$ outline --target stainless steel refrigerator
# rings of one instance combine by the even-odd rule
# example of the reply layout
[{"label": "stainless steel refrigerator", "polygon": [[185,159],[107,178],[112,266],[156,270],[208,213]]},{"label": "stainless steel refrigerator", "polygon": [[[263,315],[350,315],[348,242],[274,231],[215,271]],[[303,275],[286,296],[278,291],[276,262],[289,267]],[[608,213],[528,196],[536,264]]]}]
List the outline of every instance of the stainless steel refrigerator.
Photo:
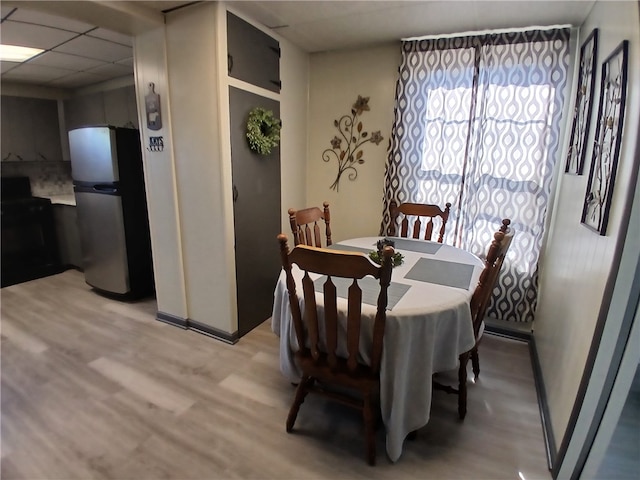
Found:
[{"label": "stainless steel refrigerator", "polygon": [[138,297],[153,293],[153,276],[151,246],[139,131],[135,129],[121,128],[110,126],[93,126],[74,129],[69,132],[70,155],[85,278],[86,282],[98,291],[119,296]]}]

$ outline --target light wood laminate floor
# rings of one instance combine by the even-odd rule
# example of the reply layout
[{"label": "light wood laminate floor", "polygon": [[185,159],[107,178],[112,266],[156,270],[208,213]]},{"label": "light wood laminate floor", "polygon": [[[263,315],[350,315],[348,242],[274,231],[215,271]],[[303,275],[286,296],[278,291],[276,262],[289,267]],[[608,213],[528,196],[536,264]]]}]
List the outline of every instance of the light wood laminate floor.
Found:
[{"label": "light wood laminate floor", "polygon": [[267,321],[232,346],[155,320],[155,300],[125,303],[98,296],[85,284],[82,273],[72,270],[61,274],[6,288],[1,290],[1,423],[1,477],[5,479],[212,479],[216,478],[297,479],[319,478],[458,479],[551,479],[546,464],[543,437],[527,344],[486,335],[480,348],[481,374],[478,383],[469,385],[468,415],[463,423],[457,420],[456,397],[435,391],[430,423],[421,429],[415,441],[406,441],[401,459],[393,465],[385,456],[383,428],[377,433],[378,465],[372,468],[365,463],[360,420],[356,412],[311,396],[303,405],[293,434],[285,433],[285,419],[295,389],[278,372],[278,340]]}]

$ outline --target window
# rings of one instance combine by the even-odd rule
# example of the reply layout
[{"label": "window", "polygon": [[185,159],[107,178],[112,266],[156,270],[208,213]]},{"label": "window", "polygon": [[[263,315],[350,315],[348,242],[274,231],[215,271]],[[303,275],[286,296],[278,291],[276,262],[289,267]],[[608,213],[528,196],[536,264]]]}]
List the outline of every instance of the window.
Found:
[{"label": "window", "polygon": [[[537,289],[537,266],[553,171],[559,148],[559,130],[568,62],[569,29],[551,29],[478,36],[405,41],[402,47],[402,60],[396,94],[396,110],[385,182],[385,213],[390,201],[444,204],[451,201],[452,207],[445,242],[464,248],[478,255],[484,254],[503,218],[510,218],[516,233],[499,282],[497,299],[489,310],[491,315],[501,319],[528,321],[533,319]],[[383,232],[390,221],[385,214]]]}]

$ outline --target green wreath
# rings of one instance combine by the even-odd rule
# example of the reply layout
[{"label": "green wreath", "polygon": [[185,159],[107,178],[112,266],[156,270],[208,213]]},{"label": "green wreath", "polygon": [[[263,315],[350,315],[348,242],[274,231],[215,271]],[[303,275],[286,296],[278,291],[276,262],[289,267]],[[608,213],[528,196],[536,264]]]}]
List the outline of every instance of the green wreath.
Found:
[{"label": "green wreath", "polygon": [[247,123],[247,131],[246,135],[250,148],[254,151],[262,155],[267,155],[271,153],[273,147],[278,145],[280,138],[280,134],[281,124],[280,120],[275,118],[272,111],[257,107],[250,111]]}]

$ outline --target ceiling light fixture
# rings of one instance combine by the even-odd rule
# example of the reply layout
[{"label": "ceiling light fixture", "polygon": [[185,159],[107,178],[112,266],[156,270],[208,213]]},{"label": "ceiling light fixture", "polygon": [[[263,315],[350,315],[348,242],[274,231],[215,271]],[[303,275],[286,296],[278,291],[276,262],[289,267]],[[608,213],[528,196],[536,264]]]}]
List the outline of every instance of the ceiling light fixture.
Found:
[{"label": "ceiling light fixture", "polygon": [[30,59],[44,51],[43,49],[11,45],[0,44],[0,60],[4,61],[17,62],[23,62]]}]

